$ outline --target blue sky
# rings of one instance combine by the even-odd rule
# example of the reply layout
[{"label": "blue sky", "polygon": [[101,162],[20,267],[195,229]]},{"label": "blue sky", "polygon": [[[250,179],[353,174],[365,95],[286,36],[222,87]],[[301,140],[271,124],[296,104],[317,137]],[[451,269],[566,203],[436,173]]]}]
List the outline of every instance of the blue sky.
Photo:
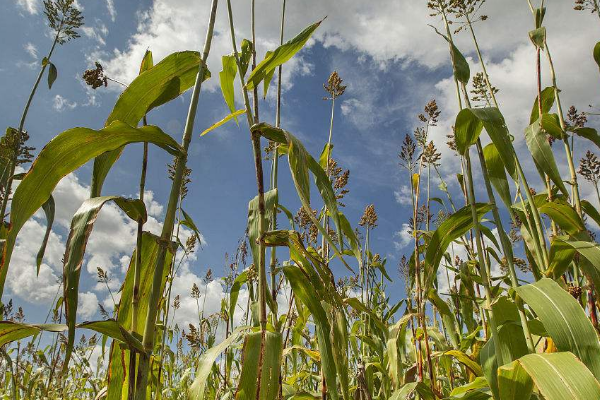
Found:
[{"label": "blue sky", "polygon": [[[375,203],[380,222],[372,237],[373,250],[388,258],[388,270],[394,281],[389,290],[393,297],[402,297],[404,285],[396,271],[399,257],[410,250],[400,233],[411,212],[402,194],[408,182],[396,159],[405,134],[412,132],[418,122],[416,116],[430,99],[436,98],[443,112],[439,125],[430,134],[443,153],[442,170],[452,189],[459,166],[444,144],[457,111],[446,44],[427,24],[439,22],[429,17],[424,2],[384,0],[374,2],[338,1],[293,1],[289,2],[287,39],[317,19],[328,16],[307,48],[284,67],[284,95],[282,126],[300,138],[311,153],[317,157],[327,139],[330,111],[322,85],[333,70],[337,70],[349,88],[336,106],[333,155],[344,169],[351,169],[345,213],[355,226],[367,204]],[[100,129],[120,91],[118,84],[92,91],[81,82],[81,73],[99,59],[111,77],[128,82],[134,77],[144,49],[153,49],[156,61],[175,50],[198,50],[203,39],[209,2],[187,0],[93,1],[79,0],[87,23],[81,38],[59,47],[52,60],[58,69],[58,79],[50,91],[44,81],[37,93],[26,124],[33,146],[38,149],[59,133],[76,125]],[[184,296],[210,267],[219,276],[224,266],[224,254],[233,252],[246,227],[247,203],[256,193],[253,162],[247,126],[230,123],[200,139],[199,133],[228,113],[214,77],[203,87],[189,163],[194,173],[184,208],[192,216],[207,242],[185,267],[175,289]],[[524,145],[519,134],[524,129],[535,94],[533,59],[534,51],[526,36],[532,25],[526,2],[514,0],[489,0],[483,11],[490,14],[490,21],[477,26],[493,84],[499,88],[503,112],[518,143]],[[63,181],[56,192],[58,218],[40,278],[35,279],[34,253],[45,222],[38,215],[22,231],[19,244],[22,255],[13,260],[6,294],[25,307],[29,321],[39,321],[47,311],[33,305],[40,300],[49,305],[55,291],[70,217],[86,197],[92,165],[87,165]],[[7,39],[0,44],[0,87],[5,95],[0,107],[0,124],[15,126],[51,39],[38,0],[8,0],[0,16],[0,34]],[[597,99],[597,86],[589,85],[600,78],[590,55],[600,22],[596,17],[573,11],[570,2],[551,2],[546,23],[566,104],[583,109]],[[111,272],[113,291],[123,278],[122,266],[133,247],[132,226],[115,207],[103,211],[90,241],[82,278],[81,319],[97,319],[97,302],[110,303],[107,291],[96,284],[95,269],[98,265]],[[149,166],[150,230],[159,228],[170,186],[165,167],[171,160],[167,153],[151,148]],[[103,193],[136,196],[141,160],[141,144],[128,147],[109,175]],[[278,42],[279,2],[258,1],[258,58]],[[180,140],[189,100],[189,93],[150,114],[147,119]],[[222,1],[209,66],[215,78],[220,71],[220,56],[231,52]],[[294,212],[300,207],[284,160],[280,186],[280,202]],[[238,39],[249,36],[248,24],[249,2],[234,0]],[[473,73],[479,71],[468,37],[463,33],[456,39],[469,59]],[[261,120],[274,122],[273,86],[269,98],[261,103]],[[222,291],[216,282],[208,288],[216,308]],[[592,189],[584,186],[583,195],[590,196]],[[529,158],[522,161],[533,172]],[[187,317],[184,305],[181,322]]]}]

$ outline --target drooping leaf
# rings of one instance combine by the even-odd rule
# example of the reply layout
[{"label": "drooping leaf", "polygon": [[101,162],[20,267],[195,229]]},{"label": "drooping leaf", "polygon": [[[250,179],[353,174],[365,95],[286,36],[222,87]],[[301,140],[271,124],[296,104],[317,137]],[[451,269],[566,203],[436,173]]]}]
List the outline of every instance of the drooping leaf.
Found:
[{"label": "drooping leaf", "polygon": [[599,42],[594,46],[593,53],[593,57],[596,63],[599,67],[600,69],[600,42]]},{"label": "drooping leaf", "polygon": [[[268,91],[270,84],[275,72],[275,68],[273,68],[273,69],[266,73],[265,77],[263,81],[263,99],[266,99]],[[266,56],[265,54],[265,59],[269,58],[273,53],[272,51],[267,51]]]},{"label": "drooping leaf", "polygon": [[[259,238],[260,229],[259,216],[259,200],[257,195],[249,202],[248,209],[248,223],[247,227],[248,231],[248,240],[250,244],[253,260],[255,266],[259,266],[259,245],[257,241]],[[272,219],[272,215],[274,211],[274,208],[278,201],[278,194],[277,189],[274,189],[264,193],[265,219],[268,221]]]},{"label": "drooping leaf", "polygon": [[587,139],[593,142],[596,146],[600,147],[600,136],[597,131],[597,130],[592,128],[586,127],[582,127],[584,128],[576,128],[572,131],[579,136]]},{"label": "drooping leaf", "polygon": [[291,59],[297,52],[303,48],[305,44],[322,22],[322,20],[311,25],[305,29],[294,38],[280,46],[261,62],[256,67],[251,73],[247,80],[246,87],[249,91],[259,84],[262,80],[266,78],[269,73],[279,66]]},{"label": "drooping leaf", "polygon": [[525,131],[526,143],[538,168],[546,174],[563,193],[564,195],[569,195],[560,175],[552,150],[544,132],[541,130],[541,121],[539,120],[529,126]]},{"label": "drooping leaf", "polygon": [[180,224],[192,230],[199,244],[203,243],[202,242],[202,236],[200,232],[200,231],[191,217],[184,209],[181,209],[184,219],[180,221]]},{"label": "drooping leaf", "polygon": [[451,59],[454,73],[454,77],[460,82],[466,85],[468,84],[470,77],[470,68],[468,63],[463,55],[450,39],[445,35],[440,32],[434,27],[432,26],[436,33],[444,38],[449,44],[451,48]]},{"label": "drooping leaf", "polygon": [[222,94],[227,105],[232,115],[235,111],[234,79],[237,73],[237,67],[236,60],[234,55],[226,55],[222,57],[222,70],[219,74],[220,83],[221,89]]},{"label": "drooping leaf", "polygon": [[534,310],[553,340],[559,351],[569,351],[576,355],[589,369],[596,376],[600,376],[600,343],[597,333],[578,302],[555,282],[547,277],[535,283],[516,288],[518,295]]},{"label": "drooping leaf", "polygon": [[86,248],[89,237],[92,232],[93,225],[103,205],[110,201],[114,201],[132,220],[143,223],[147,220],[147,215],[143,200],[136,199],[132,200],[116,196],[93,197],[85,201],[77,211],[72,220],[64,258],[63,283],[66,319],[69,330],[65,356],[63,364],[64,371],[68,369],[68,364],[74,344],[76,317],[78,302],[80,276]]},{"label": "drooping leaf", "polygon": [[40,248],[37,254],[36,258],[37,272],[36,270],[38,276],[45,252],[46,247],[48,242],[54,220],[55,214],[55,204],[53,196],[50,196],[46,202],[41,206],[46,216],[46,229],[44,237]]},{"label": "drooping leaf", "polygon": [[[546,87],[541,93],[541,102],[542,114],[546,114],[549,113],[553,106],[555,101],[555,91],[554,87]],[[539,107],[538,98],[537,95],[533,105],[529,123],[530,125],[539,119]]]},{"label": "drooping leaf", "polygon": [[504,165],[496,146],[492,143],[489,144],[484,147],[484,157],[489,179],[492,184],[498,193],[501,199],[508,209],[512,204],[510,189],[507,178]]},{"label": "drooping leaf", "polygon": [[56,66],[51,62],[48,62],[49,67],[48,74],[48,85],[49,89],[51,89],[53,84],[57,78],[57,74],[58,74]]},{"label": "drooping leaf", "polygon": [[2,263],[0,270],[0,293],[2,293],[7,271],[18,233],[29,218],[47,201],[55,187],[62,178],[80,167],[90,160],[108,151],[114,150],[131,143],[140,142],[152,143],[166,150],[173,155],[179,154],[181,147],[169,136],[154,126],[135,128],[116,120],[109,126],[100,130],[94,130],[86,128],[75,128],[65,131],[50,141],[41,151],[32,166],[15,191],[11,205],[11,227],[4,248]]},{"label": "drooping leaf", "polygon": [[[120,96],[106,122],[104,127],[108,127],[115,121],[120,121],[131,126],[137,126],[141,119],[150,111],[176,98],[193,86],[201,61],[199,52],[185,51],[174,53],[166,57],[160,62],[134,79]],[[91,197],[96,197],[100,195],[104,181],[110,169],[122,153],[122,147],[108,150],[94,161],[94,166],[92,178]],[[210,78],[210,73],[207,68],[204,68],[203,80]]]},{"label": "drooping leaf", "polygon": [[483,129],[483,123],[472,113],[470,109],[462,109],[456,117],[455,126],[455,141],[457,149],[460,155],[465,155],[469,149],[477,140]]}]

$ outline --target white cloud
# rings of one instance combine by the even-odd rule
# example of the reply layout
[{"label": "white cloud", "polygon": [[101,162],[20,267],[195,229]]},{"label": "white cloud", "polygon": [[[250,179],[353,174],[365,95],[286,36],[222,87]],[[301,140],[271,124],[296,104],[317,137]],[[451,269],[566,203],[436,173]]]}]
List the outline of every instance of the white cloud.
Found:
[{"label": "white cloud", "polygon": [[62,96],[57,94],[53,99],[53,107],[56,111],[61,112],[68,110],[71,110],[77,107],[77,102],[72,102],[66,98]]},{"label": "white cloud", "polygon": [[95,293],[87,291],[89,292],[79,293],[79,298],[77,312],[78,316],[84,319],[89,319],[95,315],[98,308],[98,299]]},{"label": "white cloud", "polygon": [[39,6],[42,2],[38,0],[16,0],[16,4],[22,9],[27,12],[31,14],[37,14]]},{"label": "white cloud", "polygon": [[394,236],[396,240],[394,242],[396,249],[400,251],[406,247],[413,242],[413,237],[411,233],[412,229],[408,223],[402,223],[402,230],[395,233]]},{"label": "white cloud", "polygon": [[24,46],[24,47],[26,51],[33,59],[37,60],[38,56],[38,51],[36,47],[33,43],[29,42]]},{"label": "white cloud", "polygon": [[404,185],[399,189],[401,190],[394,191],[394,195],[396,202],[402,205],[411,205],[413,200],[412,189],[408,186]]},{"label": "white cloud", "polygon": [[113,0],[106,0],[106,4],[108,12],[111,18],[112,22],[116,22],[115,21],[117,13],[115,8]]}]

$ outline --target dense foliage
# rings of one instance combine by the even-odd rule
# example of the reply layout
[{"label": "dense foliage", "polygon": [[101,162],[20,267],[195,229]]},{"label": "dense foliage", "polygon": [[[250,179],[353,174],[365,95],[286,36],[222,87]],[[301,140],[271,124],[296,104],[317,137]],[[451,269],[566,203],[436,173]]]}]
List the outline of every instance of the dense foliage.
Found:
[{"label": "dense foliage", "polygon": [[[45,0],[46,17],[55,37],[50,52],[44,59],[17,129],[9,127],[0,142],[0,197],[2,210],[0,284],[1,295],[20,229],[41,208],[47,217],[47,232],[37,258],[38,272],[55,215],[53,191],[60,180],[93,159],[92,192],[73,217],[64,256],[62,295],[51,305],[48,324],[25,324],[22,310],[13,308],[12,300],[3,305],[0,326],[0,395],[7,399],[252,399],[261,400],[548,399],[600,399],[600,345],[597,315],[600,281],[600,250],[589,224],[600,224],[600,211],[578,194],[581,178],[591,182],[599,193],[600,161],[591,149],[576,167],[572,149],[577,141],[592,149],[600,146],[600,135],[574,107],[564,110],[550,51],[551,35],[544,27],[544,0],[538,9],[530,2],[533,25],[529,35],[537,56],[537,92],[529,124],[520,134],[508,130],[483,58],[474,25],[488,20],[482,13],[485,0],[429,0],[430,15],[442,24],[440,44],[448,46],[457,96],[456,121],[447,141],[461,167],[458,194],[450,191],[440,170],[442,156],[429,134],[442,113],[433,99],[418,116],[419,127],[405,138],[397,156],[409,182],[412,213],[407,219],[413,252],[400,260],[399,270],[407,297],[395,304],[385,292],[393,277],[385,259],[371,251],[371,236],[379,221],[374,205],[368,205],[357,227],[353,227],[343,213],[349,174],[333,157],[335,104],[347,88],[336,71],[323,86],[332,111],[328,137],[318,159],[309,153],[298,138],[280,126],[282,66],[301,50],[323,21],[316,22],[284,44],[285,0],[282,9],[280,45],[257,64],[253,22],[251,39],[237,39],[230,0],[220,7],[229,17],[232,53],[224,56],[218,77],[229,115],[204,131],[201,136],[244,114],[253,151],[257,195],[249,200],[247,232],[229,263],[229,274],[222,280],[227,292],[218,314],[205,314],[205,294],[195,283],[190,290],[198,309],[198,322],[185,327],[173,324],[181,299],[172,295],[172,283],[182,263],[196,250],[202,235],[184,207],[191,172],[186,163],[203,81],[216,78],[206,67],[219,0],[213,0],[203,52],[176,52],[155,63],[149,50],[141,61],[139,76],[125,87],[102,129],[74,128],[58,134],[33,158],[24,122],[45,70],[50,88],[58,75],[51,58],[57,46],[78,38],[83,18],[74,0]],[[115,310],[99,321],[77,322],[80,273],[96,217],[106,203],[113,203],[138,225],[137,240]],[[171,190],[160,237],[143,230],[148,217],[144,201],[149,144],[174,156],[168,172]],[[102,194],[103,185],[125,146],[134,143],[144,143],[138,199]],[[146,120],[146,114],[192,88],[192,96],[181,144]],[[288,167],[302,208],[294,215],[278,200],[279,169]],[[277,73],[277,113],[274,125],[259,120],[259,102],[264,97]],[[463,31],[469,34],[482,71],[475,74],[452,38]],[[113,82],[99,62],[82,77],[94,90]],[[522,157],[532,157],[545,191],[535,192],[522,167]],[[574,9],[598,14],[598,1],[576,0]],[[539,64],[547,62],[553,85],[542,90]],[[569,175],[562,177],[553,152],[565,151]],[[513,138],[524,133],[528,152],[514,150]],[[278,302],[278,294],[288,289],[291,294],[284,310]],[[335,262],[349,271],[336,279],[330,267]],[[475,178],[484,183],[486,195],[476,197]],[[244,109],[236,110],[235,88],[240,88]],[[600,63],[600,42],[588,55]],[[250,293],[245,305],[237,301],[242,289]],[[102,348],[101,360],[92,363],[93,349]],[[98,269],[99,282],[108,285],[107,272]],[[193,232],[186,241],[179,238],[182,228]],[[26,174],[15,174],[18,165],[29,169]],[[319,202],[310,201],[316,187]],[[205,281],[214,279],[209,269]],[[501,275],[491,273],[499,265]]]}]

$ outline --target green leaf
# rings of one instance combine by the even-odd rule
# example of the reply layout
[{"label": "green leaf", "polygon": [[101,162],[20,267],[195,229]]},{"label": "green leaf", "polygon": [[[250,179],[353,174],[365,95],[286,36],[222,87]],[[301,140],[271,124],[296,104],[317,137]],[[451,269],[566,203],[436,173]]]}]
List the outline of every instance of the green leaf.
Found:
[{"label": "green leaf", "polygon": [[222,70],[219,74],[220,84],[222,93],[225,101],[231,113],[235,112],[234,80],[237,73],[237,67],[236,60],[234,55],[227,55],[222,57]]},{"label": "green leaf", "polygon": [[483,123],[472,113],[470,109],[463,109],[458,113],[455,123],[455,141],[457,149],[460,155],[465,155],[471,146],[477,141],[483,129]]},{"label": "green leaf", "polygon": [[[142,236],[141,257],[142,263],[137,267],[140,273],[139,296],[139,316],[147,315],[154,272],[157,257],[160,250],[159,237],[148,232],[143,232]],[[108,371],[110,378],[108,384],[108,394],[107,399],[126,399],[128,387],[127,381],[129,366],[130,351],[122,348],[113,342],[110,349],[110,360]],[[118,306],[117,322],[127,330],[142,335],[145,327],[145,318],[138,318],[137,325],[132,327],[132,305],[134,277],[136,266],[137,248],[133,253],[121,291],[121,295]],[[167,248],[167,255],[165,259],[165,265],[171,265],[173,257],[172,249],[176,248],[176,244],[172,243]],[[164,289],[165,284],[170,268],[163,268],[163,274],[161,282],[161,293]]]},{"label": "green leaf", "polygon": [[453,357],[462,364],[466,366],[470,370],[477,376],[483,376],[483,371],[480,365],[463,352],[459,350],[451,350],[443,353],[445,355],[451,356]]},{"label": "green leaf", "polygon": [[[425,261],[427,270],[425,288],[429,288],[436,276],[438,267],[446,250],[451,243],[458,238],[466,233],[473,225],[471,210],[470,206],[465,206],[453,214],[438,227],[431,238],[425,256]],[[478,220],[481,220],[485,214],[491,210],[491,205],[482,203],[475,204]]]},{"label": "green leaf", "polygon": [[597,333],[578,302],[555,282],[550,279],[545,278],[535,283],[520,287],[516,289],[518,294],[535,312],[560,351],[569,351],[576,355],[590,370],[596,377],[600,375],[600,343]]},{"label": "green leaf", "polygon": [[499,399],[502,400],[529,400],[533,389],[533,382],[530,376],[518,361],[511,362],[513,363],[502,366],[498,369]]},{"label": "green leaf", "polygon": [[77,328],[85,329],[89,329],[107,336],[126,344],[132,349],[134,349],[140,353],[146,353],[142,343],[115,320],[110,319],[102,321],[85,322],[77,325]]},{"label": "green leaf", "polygon": [[334,252],[346,267],[352,272],[352,268],[347,264],[338,248],[327,231],[322,227],[320,223],[313,214],[310,205],[310,188],[309,171],[313,174],[315,183],[329,214],[333,220],[338,232],[338,237],[341,237],[341,223],[337,203],[337,199],[330,180],[323,169],[319,164],[308,152],[300,141],[294,136],[288,132],[265,123],[255,124],[251,129],[253,133],[257,132],[266,138],[273,141],[287,145],[288,162],[293,181],[298,195],[305,210],[321,234],[326,238]]},{"label": "green leaf", "polygon": [[587,400],[600,398],[600,385],[589,370],[571,353],[567,352],[562,353],[540,354],[531,354],[523,357],[518,360],[527,373],[530,375],[543,398],[547,400]]},{"label": "green leaf", "polygon": [[141,63],[140,66],[139,74],[141,74],[151,69],[154,65],[152,52],[148,49],[147,49],[145,53]]},{"label": "green leaf", "polygon": [[370,321],[380,330],[382,335],[385,335],[387,331],[387,327],[379,318],[376,313],[366,307],[357,297],[352,297],[344,299],[344,303],[348,305],[360,313],[363,313],[369,316]]},{"label": "green leaf", "polygon": [[[255,266],[259,266],[259,246],[258,242],[260,230],[259,217],[259,208],[258,195],[249,202],[248,209],[248,221],[247,228],[249,241],[254,264]],[[271,220],[275,207],[278,202],[278,194],[277,189],[274,189],[264,193],[265,217],[267,221]]]},{"label": "green leaf", "polygon": [[51,89],[53,84],[57,78],[57,74],[58,74],[56,66],[51,62],[48,62],[49,67],[48,74],[48,85],[49,89]]},{"label": "green leaf", "polygon": [[541,121],[539,120],[529,126],[525,131],[526,142],[529,149],[535,162],[537,167],[547,175],[561,191],[564,194],[568,196],[568,192],[563,182],[556,164],[552,150],[544,132],[541,130]]},{"label": "green leaf", "polygon": [[[267,99],[266,98],[270,84],[275,72],[275,68],[273,68],[273,69],[266,73],[265,77],[263,81],[263,99]],[[269,58],[273,53],[272,51],[267,51],[266,56],[265,54],[265,59]]]},{"label": "green leaf", "polygon": [[38,276],[45,252],[46,247],[48,242],[54,220],[55,214],[55,204],[53,196],[50,196],[46,202],[41,206],[46,216],[46,229],[43,241],[39,250],[36,257],[37,273]]},{"label": "green leaf", "polygon": [[256,67],[251,73],[246,84],[246,87],[249,91],[259,84],[272,71],[278,66],[283,64],[293,57],[297,52],[303,48],[305,44],[322,22],[322,20],[311,25],[305,29],[294,38],[280,46],[261,62]]},{"label": "green leaf", "polygon": [[415,393],[419,395],[422,400],[435,400],[436,398],[434,394],[429,387],[425,383],[421,382],[412,382],[404,385],[398,390],[393,393],[389,400],[407,400],[412,399]]},{"label": "green leaf", "polygon": [[203,136],[215,129],[223,125],[232,119],[237,118],[237,116],[244,114],[247,111],[244,109],[240,109],[242,110],[238,110],[233,113],[228,115],[205,130],[199,135]]},{"label": "green leaf", "polygon": [[458,349],[460,346],[460,329],[454,313],[450,309],[448,305],[439,295],[435,288],[430,288],[427,294],[427,297],[436,308],[442,318],[442,322],[448,335],[453,348]]},{"label": "green leaf", "polygon": [[501,157],[496,147],[492,142],[491,144],[486,145],[483,152],[489,179],[492,184],[498,193],[501,199],[508,209],[512,204],[512,199],[504,165]]},{"label": "green leaf", "polygon": [[600,226],[600,214],[596,208],[588,201],[586,200],[582,200],[581,203],[581,207],[584,213],[591,218]]},{"label": "green leaf", "polygon": [[538,47],[543,50],[545,45],[546,37],[546,29],[545,27],[541,27],[536,29],[529,32],[529,35],[530,39],[535,46]]},{"label": "green leaf", "polygon": [[582,128],[576,128],[572,131],[579,136],[587,139],[593,142],[596,146],[600,147],[600,136],[596,130],[592,128],[584,127]]},{"label": "green leaf", "polygon": [[451,46],[451,57],[453,68],[455,78],[460,82],[466,85],[468,84],[470,77],[470,68],[468,63],[463,55],[450,39],[445,35],[441,33],[434,27],[429,25],[434,29],[438,35],[442,36]]},{"label": "green leaf", "polygon": [[[542,114],[546,114],[549,113],[553,106],[555,101],[555,91],[554,87],[546,87],[541,93],[541,98]],[[532,124],[539,119],[539,107],[538,98],[537,95],[533,105],[529,124]]]},{"label": "green leaf", "polygon": [[219,344],[207,350],[199,359],[195,378],[189,390],[189,400],[204,400],[206,384],[210,373],[216,360],[222,352],[226,350],[231,345],[236,342],[239,338],[250,327],[241,327],[233,331],[230,336]]},{"label": "green leaf", "polygon": [[321,361],[324,377],[327,383],[330,395],[332,400],[338,400],[336,369],[335,362],[333,358],[333,352],[330,334],[331,327],[327,316],[316,292],[312,285],[306,278],[301,269],[295,266],[285,266],[283,271],[291,286],[294,294],[299,301],[309,309],[315,322],[316,328],[317,340],[321,357]]},{"label": "green leaf", "polygon": [[130,143],[143,142],[152,143],[166,150],[173,155],[179,155],[181,147],[172,138],[154,126],[135,128],[116,120],[109,126],[100,130],[94,130],[86,128],[73,128],[60,134],[49,142],[41,151],[32,166],[15,191],[11,205],[11,227],[4,248],[4,255],[0,272],[0,292],[2,294],[7,271],[17,235],[27,220],[45,203],[60,180],[92,159],[108,151],[120,148]]},{"label": "green leaf", "polygon": [[552,201],[548,201],[538,206],[539,211],[549,216],[561,229],[570,234],[573,235],[586,230],[585,226],[583,221],[575,209],[565,200],[561,198],[556,198]]},{"label": "green leaf", "polygon": [[185,210],[181,209],[184,219],[179,223],[182,225],[192,230],[199,244],[203,243],[202,242],[201,238],[201,234],[199,230],[191,217]]},{"label": "green leaf", "polygon": [[76,317],[81,269],[84,259],[85,251],[89,237],[92,232],[94,223],[103,205],[110,201],[114,201],[132,220],[143,223],[147,220],[147,216],[145,206],[142,200],[136,199],[132,200],[116,196],[107,196],[87,199],[76,212],[72,220],[64,258],[63,283],[66,319],[69,330],[65,356],[63,364],[64,371],[67,371],[69,359],[74,346]]},{"label": "green leaf", "polygon": [[[109,126],[115,121],[120,121],[131,126],[137,126],[141,119],[150,111],[176,98],[194,85],[201,60],[199,52],[185,51],[174,53],[166,57],[160,62],[134,79],[120,96],[106,122],[105,127]],[[121,155],[123,149],[119,147],[103,154],[95,160],[92,179],[91,197],[96,197],[100,195],[104,181],[111,167]],[[204,67],[204,80],[210,78],[210,72]]]},{"label": "green leaf", "polygon": [[241,47],[240,62],[242,74],[245,77],[247,70],[249,66],[253,51],[253,43],[245,38],[242,42]]},{"label": "green leaf", "polygon": [[593,53],[593,57],[596,63],[599,67],[600,69],[600,42],[599,42],[594,46]]},{"label": "green leaf", "polygon": [[236,277],[234,281],[230,290],[229,301],[229,318],[233,318],[234,316],[236,306],[239,295],[239,292],[243,284],[247,282],[248,278],[248,270],[244,270],[241,274]]},{"label": "green leaf", "polygon": [[[282,353],[282,335],[279,333],[273,333],[265,330],[264,335],[264,340],[261,332],[255,332],[247,334],[245,338],[242,354],[243,364],[236,395],[236,400],[274,400],[278,397],[279,383],[279,376],[281,367]],[[261,358],[261,350],[264,352]],[[260,367],[260,377],[259,374],[259,365]]]},{"label": "green leaf", "polygon": [[0,347],[4,346],[4,345],[36,334],[41,331],[62,332],[68,328],[63,324],[47,324],[33,325],[9,321],[0,321]]},{"label": "green leaf", "polygon": [[562,242],[576,250],[584,258],[580,258],[579,266],[587,277],[594,283],[595,287],[600,287],[600,245],[591,241],[591,240],[587,234],[582,232],[576,237],[581,237],[582,240],[567,238],[559,236],[554,238],[556,242]]}]

